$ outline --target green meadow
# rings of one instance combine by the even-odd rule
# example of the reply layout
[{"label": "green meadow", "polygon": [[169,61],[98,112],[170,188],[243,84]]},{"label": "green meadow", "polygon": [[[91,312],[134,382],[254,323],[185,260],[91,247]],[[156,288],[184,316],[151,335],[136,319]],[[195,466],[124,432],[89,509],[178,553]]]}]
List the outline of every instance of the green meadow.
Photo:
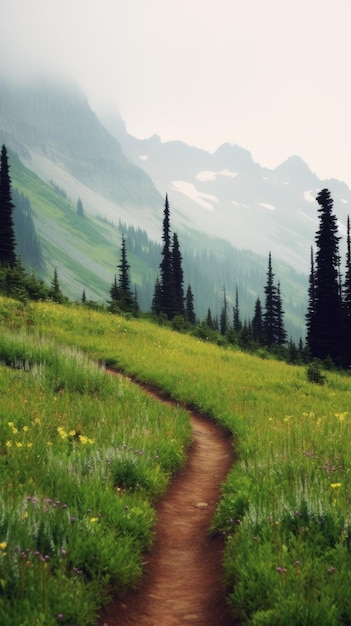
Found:
[{"label": "green meadow", "polygon": [[[151,547],[155,502],[165,493],[172,472],[184,464],[191,435],[188,415],[181,407],[182,403],[196,408],[232,431],[237,459],[223,487],[223,494],[209,532],[226,536],[224,562],[228,599],[237,623],[257,625],[332,625],[351,623],[351,521],[350,510],[351,484],[351,378],[328,370],[325,385],[309,383],[305,367],[288,365],[261,353],[261,357],[207,343],[142,320],[128,319],[78,306],[61,306],[50,303],[26,304],[0,298],[0,386],[1,400],[0,439],[1,486],[0,499],[0,623],[5,625],[62,624],[84,626],[95,623],[97,609],[111,594],[137,583],[143,567],[142,555]],[[172,408],[148,397],[130,378],[156,385],[180,403]],[[107,376],[105,366],[113,366],[127,375]]]}]

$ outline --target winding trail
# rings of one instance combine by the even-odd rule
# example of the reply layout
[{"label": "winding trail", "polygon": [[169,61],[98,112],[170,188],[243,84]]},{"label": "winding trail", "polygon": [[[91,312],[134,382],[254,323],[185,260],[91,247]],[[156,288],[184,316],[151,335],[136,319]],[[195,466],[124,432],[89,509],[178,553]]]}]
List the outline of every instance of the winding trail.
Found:
[{"label": "winding trail", "polygon": [[[122,598],[115,598],[100,615],[99,626],[180,626],[184,625],[219,626],[231,626],[235,624],[226,604],[221,563],[224,545],[222,537],[210,538],[207,533],[219,499],[221,486],[233,462],[234,456],[231,436],[212,421],[201,416],[192,411],[190,415],[194,440],[188,454],[188,460],[184,469],[175,475],[167,492],[157,507],[157,521],[151,555],[146,555],[146,572],[140,585],[136,591],[130,591]],[[149,392],[163,402],[169,402],[153,390]]]}]

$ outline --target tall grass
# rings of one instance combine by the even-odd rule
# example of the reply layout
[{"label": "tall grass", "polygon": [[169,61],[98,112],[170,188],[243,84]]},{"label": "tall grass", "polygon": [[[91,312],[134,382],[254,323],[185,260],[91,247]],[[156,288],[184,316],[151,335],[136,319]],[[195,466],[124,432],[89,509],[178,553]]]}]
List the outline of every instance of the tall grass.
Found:
[{"label": "tall grass", "polygon": [[17,330],[16,334],[3,330],[0,339],[0,458],[1,478],[0,505],[0,623],[4,625],[71,624],[86,626],[95,622],[96,610],[103,601],[108,588],[121,589],[136,583],[142,572],[142,554],[150,545],[155,517],[152,505],[165,491],[172,471],[184,463],[186,445],[191,441],[188,415],[183,410],[161,405],[150,398],[126,378],[112,377],[76,349],[60,348],[52,340]]},{"label": "tall grass", "polygon": [[4,300],[0,312],[7,328],[29,328],[40,336],[73,349],[78,346],[93,358],[118,367],[141,380],[157,384],[177,400],[196,406],[233,431],[237,453],[237,461],[228,477],[220,504],[212,525],[212,532],[226,535],[225,571],[229,590],[229,601],[238,620],[248,624],[309,624],[351,624],[350,577],[350,519],[351,415],[350,411],[351,383],[349,376],[328,371],[324,387],[309,382],[304,368],[244,354],[237,350],[219,348],[141,321],[129,320],[83,309],[41,304],[26,309]]}]

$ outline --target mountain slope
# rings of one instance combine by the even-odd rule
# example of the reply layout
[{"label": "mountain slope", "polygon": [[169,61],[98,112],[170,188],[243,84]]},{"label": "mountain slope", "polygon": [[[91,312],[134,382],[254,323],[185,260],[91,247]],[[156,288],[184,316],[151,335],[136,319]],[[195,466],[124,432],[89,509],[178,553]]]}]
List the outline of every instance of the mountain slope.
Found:
[{"label": "mountain slope", "polygon": [[[293,158],[274,172],[262,168],[252,160],[250,153],[239,147],[225,144],[212,154],[179,142],[162,143],[157,136],[143,142],[127,134],[124,123],[118,120],[118,140],[111,135],[91,110],[85,97],[75,87],[48,83],[20,86],[2,82],[0,92],[0,141],[16,152],[26,169],[17,162],[12,173],[14,185],[31,199],[36,227],[43,246],[48,277],[57,266],[65,293],[77,300],[85,288],[88,298],[105,301],[119,260],[121,224],[128,230],[128,258],[142,307],[150,307],[154,282],[160,260],[155,242],[161,243],[164,196],[168,191],[171,208],[171,227],[178,233],[184,261],[185,287],[190,283],[194,292],[196,312],[203,319],[209,306],[214,315],[219,315],[223,300],[223,287],[231,304],[238,284],[242,319],[252,317],[256,296],[263,298],[268,251],[272,251],[274,271],[281,284],[289,334],[303,337],[310,252],[316,224],[313,193],[319,182],[300,158]],[[78,197],[83,201],[85,217],[83,222],[76,213]],[[350,197],[349,189],[338,182],[343,197]]]},{"label": "mountain slope", "polygon": [[274,259],[281,259],[299,271],[309,274],[310,248],[313,243],[317,224],[317,205],[315,198],[320,188],[329,187],[334,200],[335,212],[340,222],[341,234],[345,233],[346,221],[351,204],[351,192],[345,183],[335,180],[319,180],[300,157],[294,155],[274,170],[267,169],[254,162],[248,151],[236,145],[224,144],[211,154],[180,142],[162,142],[157,135],[145,140],[138,140],[127,133],[125,126],[117,116],[106,115],[103,119],[105,125],[119,140],[127,156],[140,165],[150,176],[159,190],[169,192],[180,223],[184,224],[190,219],[197,229],[226,239],[239,249],[250,249],[266,257],[270,249]]},{"label": "mountain slope", "polygon": [[86,98],[74,85],[43,82],[32,83],[22,86],[1,82],[0,97],[0,140],[20,156],[23,163],[47,183],[53,182],[65,189],[72,199],[82,198],[86,211],[94,215],[100,214],[117,223],[130,217],[137,225],[140,221],[148,223],[151,229],[156,223],[155,208],[162,202],[162,198],[145,172],[126,158],[118,141],[110,135],[90,108]]}]

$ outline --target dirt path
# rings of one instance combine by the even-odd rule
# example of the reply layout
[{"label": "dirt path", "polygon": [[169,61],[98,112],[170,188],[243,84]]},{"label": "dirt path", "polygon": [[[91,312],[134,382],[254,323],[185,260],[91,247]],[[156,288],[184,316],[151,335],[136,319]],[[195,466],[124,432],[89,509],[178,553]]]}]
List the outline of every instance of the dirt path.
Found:
[{"label": "dirt path", "polygon": [[146,573],[137,591],[129,592],[121,599],[116,598],[105,609],[98,624],[102,626],[176,626],[187,625],[216,626],[231,626],[235,623],[226,606],[221,564],[224,545],[221,538],[208,538],[207,531],[220,495],[220,487],[233,462],[232,439],[213,422],[192,412],[193,444],[190,449],[186,467],[175,476],[167,493],[158,506],[155,538],[151,555],[146,556]]}]

